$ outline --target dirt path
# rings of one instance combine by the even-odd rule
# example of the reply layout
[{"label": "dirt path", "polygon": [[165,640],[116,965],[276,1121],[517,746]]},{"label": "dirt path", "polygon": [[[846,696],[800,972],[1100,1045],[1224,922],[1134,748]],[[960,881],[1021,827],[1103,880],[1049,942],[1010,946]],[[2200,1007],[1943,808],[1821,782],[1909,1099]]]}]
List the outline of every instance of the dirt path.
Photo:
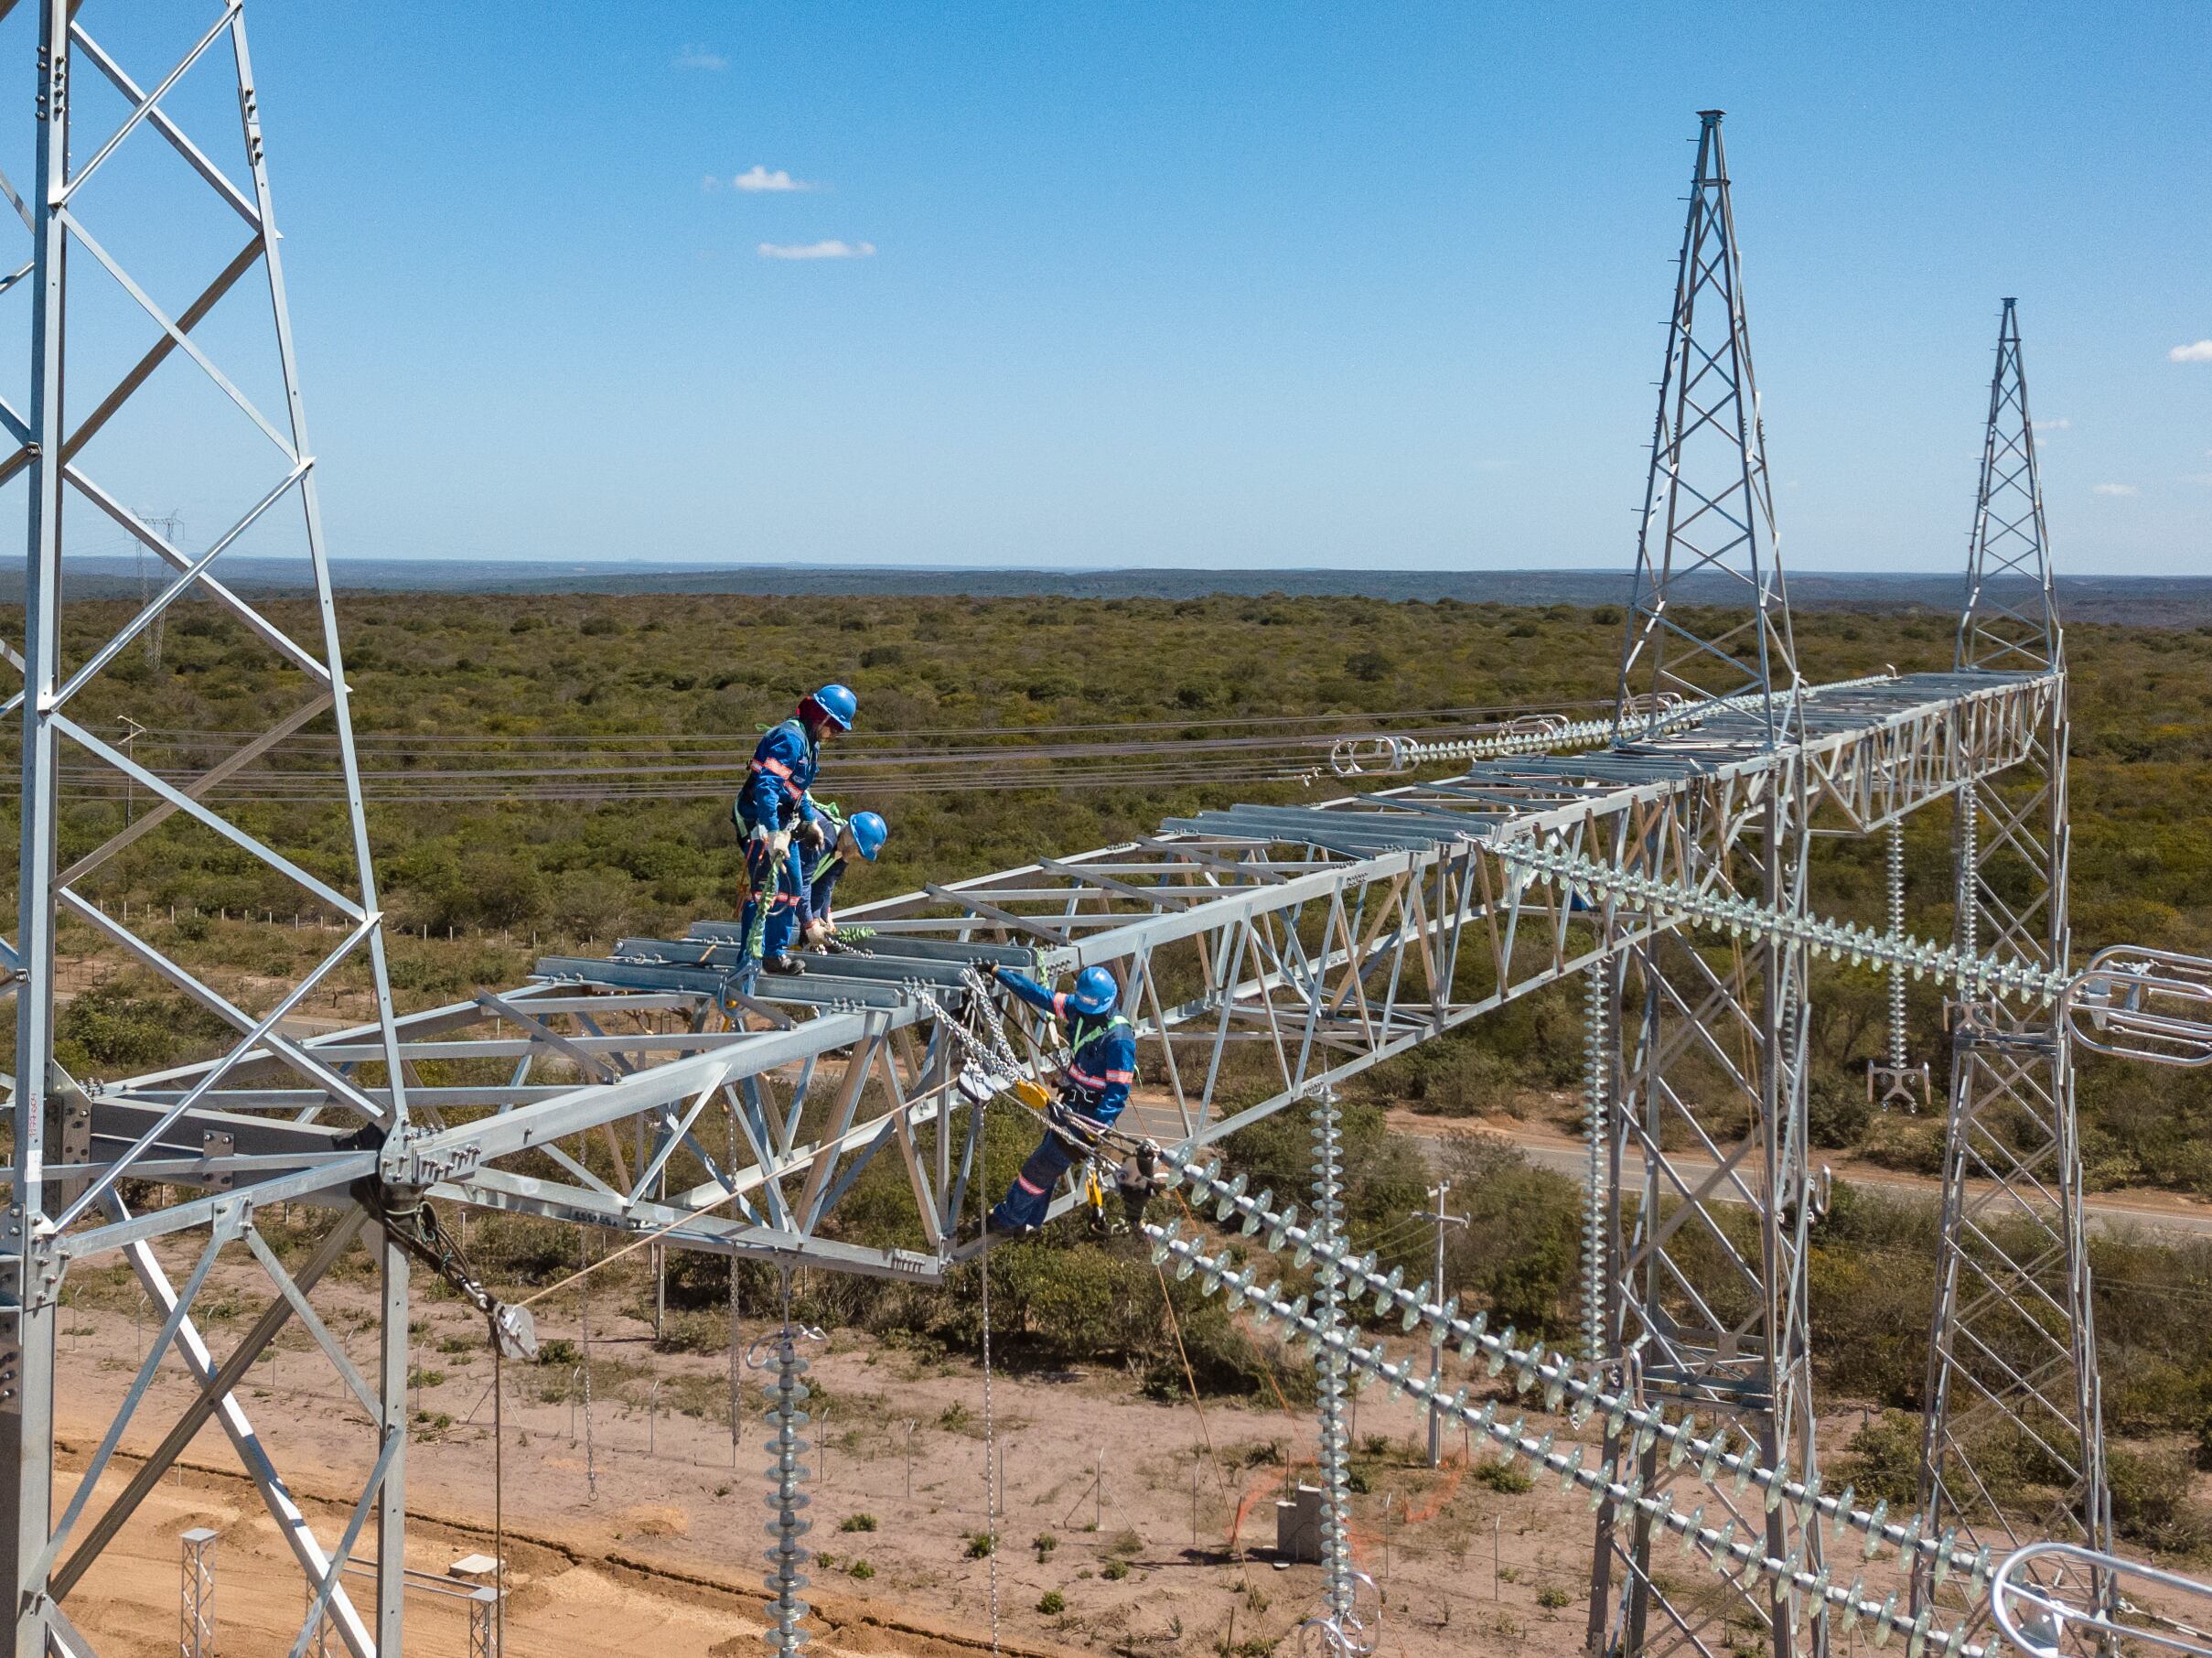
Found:
[{"label": "dirt path", "polygon": [[[1431,1144],[1487,1136],[1509,1141],[1535,1164],[1582,1179],[1585,1168],[1585,1145],[1581,1139],[1525,1120],[1507,1117],[1441,1118],[1401,1110],[1390,1111],[1386,1120],[1391,1130]],[[2212,1203],[2178,1193],[2141,1190],[2090,1194],[2084,1200],[2088,1222],[2100,1227],[2135,1226],[2195,1237],[2212,1236]],[[1894,1197],[1933,1202],[1940,1198],[1940,1183],[1933,1178],[1885,1168],[1841,1153],[1817,1153],[1816,1164],[1830,1167],[1835,1178]],[[1714,1168],[1713,1160],[1700,1153],[1671,1154],[1670,1164],[1688,1179],[1695,1179]],[[1734,1193],[1723,1188],[1719,1200],[1734,1200]],[[1982,1181],[1975,1189],[1990,1190]]]}]

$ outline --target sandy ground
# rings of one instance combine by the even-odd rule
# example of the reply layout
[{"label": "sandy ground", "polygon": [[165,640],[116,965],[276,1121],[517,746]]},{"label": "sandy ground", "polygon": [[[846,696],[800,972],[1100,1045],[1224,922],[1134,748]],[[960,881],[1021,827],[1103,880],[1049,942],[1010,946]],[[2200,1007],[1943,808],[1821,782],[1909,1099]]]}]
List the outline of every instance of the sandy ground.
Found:
[{"label": "sandy ground", "polygon": [[[970,1554],[984,1523],[986,1443],[996,1443],[1004,1489],[995,1590],[998,1626],[1007,1652],[1267,1653],[1316,1604],[1318,1568],[1273,1563],[1274,1498],[1313,1452],[1311,1416],[1273,1405],[1147,1402],[1126,1374],[1104,1370],[993,1377],[987,1442],[983,1383],[973,1362],[843,1339],[809,1346],[826,1447],[811,1454],[816,1650],[834,1653],[988,1651],[994,1593],[990,1558]],[[765,1490],[757,1373],[749,1375],[735,1465],[725,1421],[726,1356],[655,1354],[643,1324],[594,1312],[595,1405],[542,1396],[574,1378],[564,1368],[505,1365],[505,1519],[513,1576],[507,1651],[557,1658],[626,1650],[671,1658],[758,1652]],[[1592,1521],[1580,1496],[1492,1489],[1453,1435],[1443,1470],[1424,1467],[1418,1415],[1377,1391],[1360,1399],[1354,1427],[1369,1491],[1354,1501],[1358,1558],[1389,1599],[1383,1652],[1406,1657],[1568,1651],[1583,1639]],[[224,1436],[208,1428],[67,1603],[104,1653],[146,1658],[175,1653],[181,1532],[198,1524],[218,1529],[218,1620],[225,1658],[286,1652],[304,1612],[301,1579]],[[491,1367],[478,1323],[450,1302],[417,1309],[418,1421],[408,1460],[409,1566],[440,1575],[457,1556],[492,1550]],[[327,1543],[336,1539],[372,1456],[369,1420],[296,1330],[239,1396]],[[64,1321],[59,1500],[65,1502],[141,1351],[134,1287],[71,1308]],[[410,1598],[409,1653],[465,1654],[466,1603],[425,1591]],[[202,1302],[226,1315],[209,1331],[218,1351],[252,1319],[267,1291],[250,1263],[220,1268]],[[317,1290],[317,1302],[364,1369],[374,1355],[370,1286],[356,1278]],[[188,1394],[173,1360],[102,1489],[118,1490]],[[548,1307],[542,1333],[574,1339],[574,1315]]]}]

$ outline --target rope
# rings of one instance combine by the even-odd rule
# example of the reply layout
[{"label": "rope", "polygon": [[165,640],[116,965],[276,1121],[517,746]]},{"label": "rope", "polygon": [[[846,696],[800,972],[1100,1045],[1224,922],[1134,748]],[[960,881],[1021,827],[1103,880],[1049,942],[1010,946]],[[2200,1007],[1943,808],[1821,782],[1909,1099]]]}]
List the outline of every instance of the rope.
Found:
[{"label": "rope", "polygon": [[765,932],[768,914],[781,888],[789,856],[788,848],[783,857],[769,856],[769,877],[767,893],[755,889],[751,893],[754,918],[742,946],[741,954],[757,963],[765,959]]}]

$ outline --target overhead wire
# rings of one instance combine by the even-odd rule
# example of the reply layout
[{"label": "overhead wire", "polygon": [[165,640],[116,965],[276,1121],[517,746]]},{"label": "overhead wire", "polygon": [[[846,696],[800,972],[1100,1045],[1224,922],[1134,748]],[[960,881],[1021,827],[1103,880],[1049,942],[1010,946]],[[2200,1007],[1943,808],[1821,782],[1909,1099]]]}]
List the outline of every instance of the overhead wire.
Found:
[{"label": "overhead wire", "polygon": [[[1187,730],[1249,727],[1432,719],[1513,718],[1530,715],[1611,705],[1612,698],[1489,705],[1472,705],[1270,716],[1208,716],[1197,712],[1174,719],[1025,725],[994,724],[961,727],[911,727],[885,731],[860,730],[840,737],[841,747],[928,737],[1009,737],[1102,731]],[[354,735],[357,746],[388,743],[417,747],[450,743],[574,744],[609,741],[667,743],[733,742],[746,740],[726,733],[385,733],[360,730]],[[236,732],[149,726],[146,736],[191,741],[220,740],[239,736]],[[336,737],[319,736],[305,739],[336,747]]]}]

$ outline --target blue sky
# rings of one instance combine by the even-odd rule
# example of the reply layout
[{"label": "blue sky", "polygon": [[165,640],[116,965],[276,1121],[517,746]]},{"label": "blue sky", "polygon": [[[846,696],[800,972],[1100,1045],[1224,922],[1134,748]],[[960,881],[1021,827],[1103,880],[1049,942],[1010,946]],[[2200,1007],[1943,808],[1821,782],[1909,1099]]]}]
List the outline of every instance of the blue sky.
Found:
[{"label": "blue sky", "polygon": [[[249,10],[330,543],[339,556],[1438,567],[1628,565],[1697,107],[1723,105],[1787,564],[1798,568],[1949,570],[1962,557],[1999,295],[2020,296],[2054,541],[2066,570],[2212,573],[2212,363],[2169,357],[2212,334],[2212,127],[2203,119],[2212,7],[2187,5],[274,5]],[[735,188],[753,170],[810,188]],[[763,256],[830,242],[847,257]]]}]

